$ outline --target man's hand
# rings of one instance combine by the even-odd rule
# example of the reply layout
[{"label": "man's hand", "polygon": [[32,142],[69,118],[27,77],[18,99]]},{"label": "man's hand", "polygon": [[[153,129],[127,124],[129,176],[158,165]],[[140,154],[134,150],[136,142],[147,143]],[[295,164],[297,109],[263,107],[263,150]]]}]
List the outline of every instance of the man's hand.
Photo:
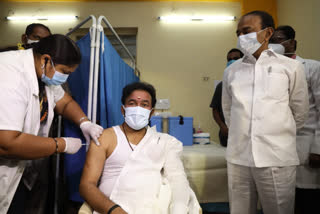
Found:
[{"label": "man's hand", "polygon": [[225,124],[221,126],[220,129],[222,135],[224,136],[228,136],[228,128]]},{"label": "man's hand", "polygon": [[318,154],[310,153],[309,158],[309,166],[312,168],[320,168],[320,155]]}]

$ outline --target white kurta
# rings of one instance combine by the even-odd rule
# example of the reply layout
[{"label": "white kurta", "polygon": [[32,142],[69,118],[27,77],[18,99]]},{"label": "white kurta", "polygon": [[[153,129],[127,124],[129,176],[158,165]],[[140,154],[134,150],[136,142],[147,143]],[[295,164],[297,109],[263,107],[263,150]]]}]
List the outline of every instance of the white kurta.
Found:
[{"label": "white kurta", "polygon": [[320,188],[320,169],[314,169],[309,167],[309,162],[308,160],[310,153],[320,154],[320,62],[315,60],[303,59],[297,56],[296,60],[300,62],[304,65],[306,77],[308,85],[309,99],[309,114],[308,119],[302,128],[298,130],[297,135],[297,150],[300,162],[300,164],[297,168],[297,176],[296,185],[298,188],[302,188],[311,189]]},{"label": "white kurta", "polygon": [[[29,134],[38,135],[40,127],[40,116],[39,93],[38,82],[36,74],[32,49],[27,50],[13,51],[0,53],[0,130],[7,130],[18,131]],[[26,165],[28,161],[20,160],[11,160],[0,156],[0,214],[5,214],[9,207]],[[49,107],[47,123],[43,128],[42,136],[47,136],[53,117],[53,109],[57,101],[63,97],[64,92],[61,86],[46,86],[46,89]]]},{"label": "white kurta", "polygon": [[287,166],[298,165],[299,161],[296,149],[296,128],[302,127],[308,115],[308,94],[306,81],[303,67],[300,62],[275,53],[270,49],[262,52],[257,61],[253,56],[246,56],[229,66],[225,71],[223,82],[222,105],[226,123],[229,127],[229,132],[227,152],[227,161],[231,163],[245,166],[254,167]]},{"label": "white kurta", "polygon": [[147,133],[131,154],[120,174],[111,192],[110,199],[121,206],[127,213],[132,214],[150,213],[155,214],[198,214],[200,209],[199,205],[192,190],[190,189],[189,185],[180,156],[182,152],[182,143],[170,135],[156,132],[153,128],[148,128]]}]

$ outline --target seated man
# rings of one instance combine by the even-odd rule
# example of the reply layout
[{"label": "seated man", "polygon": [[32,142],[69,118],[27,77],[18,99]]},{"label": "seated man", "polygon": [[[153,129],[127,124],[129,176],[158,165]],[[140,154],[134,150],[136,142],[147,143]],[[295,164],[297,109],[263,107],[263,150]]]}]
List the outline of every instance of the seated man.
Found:
[{"label": "seated man", "polygon": [[189,185],[180,156],[182,152],[182,143],[173,137],[166,134],[156,132],[154,128],[147,127],[151,115],[156,102],[156,94],[153,86],[145,83],[137,82],[128,85],[123,89],[122,100],[123,106],[120,108],[126,121],[121,125],[106,129],[100,137],[101,147],[91,143],[87,156],[80,184],[80,194],[96,212],[93,213],[123,214],[127,213],[132,214],[197,214],[201,211],[194,194]]}]

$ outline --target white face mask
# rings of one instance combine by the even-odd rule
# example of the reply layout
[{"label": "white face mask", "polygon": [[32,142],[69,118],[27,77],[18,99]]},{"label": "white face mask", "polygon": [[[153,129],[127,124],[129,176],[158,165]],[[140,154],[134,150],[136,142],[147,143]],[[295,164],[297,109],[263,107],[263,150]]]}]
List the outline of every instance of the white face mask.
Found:
[{"label": "white face mask", "polygon": [[149,122],[149,119],[151,110],[146,109],[139,106],[133,107],[129,107],[125,108],[123,105],[123,107],[125,111],[125,121],[128,126],[135,130],[139,130],[147,126]]},{"label": "white face mask", "polygon": [[270,48],[276,53],[283,55],[284,55],[285,51],[285,47],[281,44],[279,44],[269,43],[268,46]]},{"label": "white face mask", "polygon": [[30,44],[39,42],[39,40],[35,40],[27,39],[27,44]]},{"label": "white face mask", "polygon": [[241,50],[245,55],[251,55],[255,53],[261,46],[265,41],[264,40],[261,44],[257,39],[257,34],[263,31],[268,28],[264,28],[266,29],[261,30],[258,32],[254,32],[239,36],[238,39],[237,48]]},{"label": "white face mask", "polygon": [[284,48],[283,43],[285,43],[291,40],[289,39],[287,40],[286,40],[278,44],[273,43],[269,43],[268,46],[270,49],[271,47],[274,52],[282,55],[287,54],[286,52],[285,54],[285,46]]}]

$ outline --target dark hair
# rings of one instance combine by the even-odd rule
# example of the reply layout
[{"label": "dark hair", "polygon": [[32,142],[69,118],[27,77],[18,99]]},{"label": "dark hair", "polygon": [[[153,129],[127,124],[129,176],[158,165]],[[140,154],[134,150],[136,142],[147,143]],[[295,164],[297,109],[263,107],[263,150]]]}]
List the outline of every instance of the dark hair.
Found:
[{"label": "dark hair", "polygon": [[80,64],[81,60],[81,55],[80,50],[73,40],[72,42],[72,40],[68,37],[63,35],[58,34],[54,34],[40,40],[39,42],[35,43],[34,42],[33,49],[34,53],[44,55],[42,54],[47,54],[51,56],[52,60],[55,64],[60,64],[70,66]]},{"label": "dark hair", "polygon": [[246,16],[250,15],[259,16],[261,20],[261,29],[267,28],[268,27],[272,27],[274,30],[275,26],[274,21],[272,16],[268,13],[264,11],[260,11],[256,10],[257,11],[253,11],[248,13],[243,16],[243,17]]},{"label": "dark hair", "polygon": [[49,33],[51,36],[51,32],[50,29],[46,26],[42,24],[38,23],[33,23],[29,25],[26,27],[25,35],[26,34],[27,36],[31,35],[36,27],[41,27],[46,29]]},{"label": "dark hair", "polygon": [[240,53],[240,57],[241,59],[244,55],[239,49],[235,48],[231,49],[227,54],[228,55],[233,52],[239,52]]},{"label": "dark hair", "polygon": [[292,27],[288,25],[283,25],[285,26],[280,26],[276,28],[276,31],[282,31],[286,37],[286,39],[295,39],[295,31]]},{"label": "dark hair", "polygon": [[152,108],[155,106],[156,102],[156,91],[154,87],[150,84],[142,82],[135,82],[127,85],[123,88],[121,101],[124,106],[127,98],[131,95],[133,91],[137,90],[141,90],[145,91],[149,93],[152,99]]}]

